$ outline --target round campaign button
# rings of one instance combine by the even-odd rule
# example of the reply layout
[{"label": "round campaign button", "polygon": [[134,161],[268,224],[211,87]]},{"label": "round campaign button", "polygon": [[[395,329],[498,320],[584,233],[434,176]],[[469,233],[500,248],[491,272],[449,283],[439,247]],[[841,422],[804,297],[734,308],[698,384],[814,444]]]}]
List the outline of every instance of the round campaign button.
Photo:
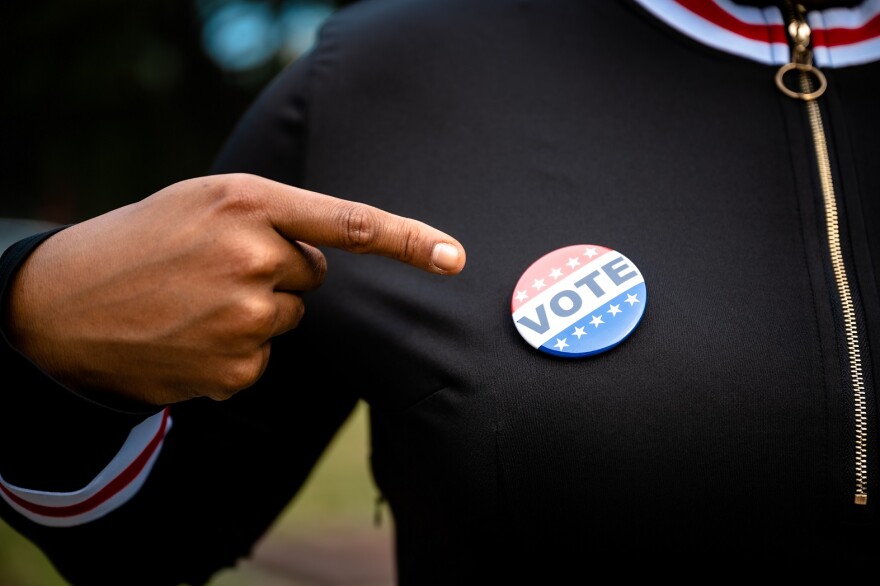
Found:
[{"label": "round campaign button", "polygon": [[532,346],[543,352],[560,357],[575,358],[593,355],[609,350],[627,338],[638,325],[644,313],[647,297],[644,279],[636,264],[617,251],[601,246],[588,244],[567,246],[548,253],[529,266],[516,284],[511,303],[513,321],[520,335]]}]

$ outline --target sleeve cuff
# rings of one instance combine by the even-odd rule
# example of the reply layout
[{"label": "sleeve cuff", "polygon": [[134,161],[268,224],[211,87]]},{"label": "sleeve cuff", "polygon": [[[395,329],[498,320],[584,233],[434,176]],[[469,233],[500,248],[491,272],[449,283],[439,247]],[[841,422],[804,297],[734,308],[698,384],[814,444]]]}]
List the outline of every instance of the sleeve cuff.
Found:
[{"label": "sleeve cuff", "polygon": [[14,510],[34,523],[52,527],[70,527],[94,521],[122,505],[137,493],[147,478],[160,452],[164,438],[171,426],[170,410],[166,406],[164,410],[148,418],[133,428],[117,453],[103,469],[85,486],[78,490],[62,492],[29,489],[11,484],[0,475],[0,496]]}]

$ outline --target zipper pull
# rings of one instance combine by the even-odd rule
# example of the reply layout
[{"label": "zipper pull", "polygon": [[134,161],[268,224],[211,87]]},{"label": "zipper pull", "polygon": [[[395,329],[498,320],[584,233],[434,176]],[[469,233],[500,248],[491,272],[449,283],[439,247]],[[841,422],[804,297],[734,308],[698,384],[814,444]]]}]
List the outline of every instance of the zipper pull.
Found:
[{"label": "zipper pull", "polygon": [[[793,9],[789,6],[792,14],[787,27],[787,32],[791,46],[791,55],[790,62],[782,65],[776,73],[775,80],[777,87],[787,96],[805,101],[812,101],[820,97],[827,90],[827,81],[823,72],[812,64],[813,58],[811,47],[811,29],[806,20],[806,11],[802,5],[798,4]],[[800,71],[800,92],[786,87],[784,78],[787,73],[793,71]],[[813,76],[818,83],[818,87],[815,90],[809,76]]]}]

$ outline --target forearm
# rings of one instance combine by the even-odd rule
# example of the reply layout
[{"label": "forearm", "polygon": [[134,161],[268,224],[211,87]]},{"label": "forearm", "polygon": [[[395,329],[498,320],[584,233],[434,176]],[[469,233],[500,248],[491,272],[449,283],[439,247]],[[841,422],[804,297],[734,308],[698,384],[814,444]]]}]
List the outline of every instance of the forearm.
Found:
[{"label": "forearm", "polygon": [[110,461],[132,429],[147,417],[161,411],[161,407],[127,404],[125,409],[103,405],[87,400],[64,387],[36,366],[30,359],[11,344],[7,336],[11,322],[19,318],[9,310],[6,293],[24,259],[53,231],[27,238],[11,246],[0,258],[0,298],[4,312],[0,358],[6,379],[3,408],[0,412],[0,441],[4,447],[0,461],[0,475],[5,483],[34,489],[50,491],[70,491],[82,488]]}]

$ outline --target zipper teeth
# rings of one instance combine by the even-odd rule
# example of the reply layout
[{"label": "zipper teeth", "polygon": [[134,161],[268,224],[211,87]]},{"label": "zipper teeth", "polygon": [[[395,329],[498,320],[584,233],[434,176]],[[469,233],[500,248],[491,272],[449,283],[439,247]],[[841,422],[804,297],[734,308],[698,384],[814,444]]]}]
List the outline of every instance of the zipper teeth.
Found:
[{"label": "zipper teeth", "polygon": [[[812,132],[825,211],[826,228],[831,262],[841,304],[854,400],[855,430],[855,460],[856,492],[854,496],[855,504],[865,505],[867,501],[867,422],[866,395],[861,360],[861,355],[855,309],[842,252],[838,212],[827,144],[819,104],[815,101],[806,102]],[[808,75],[802,73],[801,80],[802,91],[806,93],[812,90]]]}]

